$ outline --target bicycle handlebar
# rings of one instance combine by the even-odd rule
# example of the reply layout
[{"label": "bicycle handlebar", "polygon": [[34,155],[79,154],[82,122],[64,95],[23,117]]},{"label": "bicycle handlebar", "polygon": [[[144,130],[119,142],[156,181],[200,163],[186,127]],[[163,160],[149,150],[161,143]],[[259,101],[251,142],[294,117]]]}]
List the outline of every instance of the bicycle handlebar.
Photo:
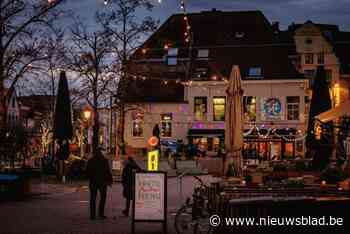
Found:
[{"label": "bicycle handlebar", "polygon": [[200,185],[204,187],[208,187],[203,181],[203,180],[197,176],[194,175],[193,177],[198,181],[200,182],[198,183],[202,184]]}]

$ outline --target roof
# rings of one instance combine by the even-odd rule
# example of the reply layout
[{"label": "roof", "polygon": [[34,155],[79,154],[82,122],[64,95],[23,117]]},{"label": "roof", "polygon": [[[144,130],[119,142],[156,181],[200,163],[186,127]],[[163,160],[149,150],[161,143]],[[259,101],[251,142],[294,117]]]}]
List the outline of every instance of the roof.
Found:
[{"label": "roof", "polygon": [[[239,65],[244,80],[247,76],[251,67],[260,67],[262,71],[262,76],[267,79],[293,79],[302,77],[289,62],[288,55],[295,54],[295,43],[281,43],[278,39],[269,22],[261,11],[248,11],[226,12],[217,10],[204,12],[187,14],[193,33],[192,58],[194,58],[191,68],[191,79],[197,78],[200,73],[201,79],[208,80],[214,75],[220,78],[227,78],[231,71],[232,65]],[[174,81],[186,78],[189,50],[184,41],[185,26],[182,14],[177,14],[170,17],[131,57],[130,68],[132,74],[149,77],[158,77],[158,80],[144,80],[138,79],[130,81],[127,100],[135,100],[151,102],[183,102],[184,86]],[[167,50],[163,48],[165,44],[178,49],[178,61],[176,66],[170,66],[166,65]],[[209,49],[209,59],[197,59],[199,49]],[[165,78],[175,80],[165,85],[158,81]],[[145,48],[147,53],[142,53]]]},{"label": "roof", "polygon": [[21,107],[21,110],[24,115],[27,114],[31,114],[31,115],[35,113],[46,114],[52,111],[53,105],[55,101],[55,96],[49,95],[31,95],[29,96],[22,96],[18,97],[18,101]]}]

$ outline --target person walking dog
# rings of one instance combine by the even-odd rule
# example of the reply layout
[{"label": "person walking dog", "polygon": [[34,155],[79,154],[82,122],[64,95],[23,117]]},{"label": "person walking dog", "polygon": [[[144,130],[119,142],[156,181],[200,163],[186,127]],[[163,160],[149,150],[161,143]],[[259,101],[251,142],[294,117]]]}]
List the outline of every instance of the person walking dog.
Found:
[{"label": "person walking dog", "polygon": [[100,219],[106,219],[105,212],[104,214],[106,201],[107,191],[107,186],[112,184],[113,180],[108,160],[104,156],[101,151],[101,148],[98,148],[97,152],[93,156],[93,157],[88,160],[87,167],[87,175],[89,180],[90,200],[90,219],[93,220],[96,218],[96,205],[97,193],[99,192],[100,197],[98,213]]}]

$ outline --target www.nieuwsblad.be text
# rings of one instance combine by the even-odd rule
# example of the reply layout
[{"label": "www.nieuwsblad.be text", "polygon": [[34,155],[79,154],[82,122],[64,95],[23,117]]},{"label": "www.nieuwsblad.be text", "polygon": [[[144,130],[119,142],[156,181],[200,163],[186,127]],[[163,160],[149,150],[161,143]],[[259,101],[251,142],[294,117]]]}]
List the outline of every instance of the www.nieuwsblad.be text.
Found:
[{"label": "www.nieuwsblad.be text", "polygon": [[217,227],[221,225],[228,226],[343,226],[344,222],[343,218],[337,217],[328,216],[316,217],[307,216],[293,217],[272,217],[270,216],[257,218],[249,217],[226,217],[222,218],[217,215],[212,215],[209,220],[211,227]]}]

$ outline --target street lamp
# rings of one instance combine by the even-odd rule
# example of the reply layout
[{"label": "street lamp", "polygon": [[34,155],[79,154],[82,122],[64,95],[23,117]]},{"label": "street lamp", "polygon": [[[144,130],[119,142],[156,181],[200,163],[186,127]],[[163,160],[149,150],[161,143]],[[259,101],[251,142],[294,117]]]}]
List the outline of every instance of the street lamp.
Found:
[{"label": "street lamp", "polygon": [[91,108],[87,106],[87,107],[84,108],[83,113],[83,117],[85,120],[87,128],[87,140],[88,138],[87,142],[88,150],[91,151],[90,147],[89,149],[90,142],[89,144],[90,138],[89,133],[90,123],[92,116],[92,112]]},{"label": "street lamp", "polygon": [[90,109],[89,108],[85,108],[84,112],[83,110],[83,115],[86,121],[89,121],[91,117],[92,113]]}]

